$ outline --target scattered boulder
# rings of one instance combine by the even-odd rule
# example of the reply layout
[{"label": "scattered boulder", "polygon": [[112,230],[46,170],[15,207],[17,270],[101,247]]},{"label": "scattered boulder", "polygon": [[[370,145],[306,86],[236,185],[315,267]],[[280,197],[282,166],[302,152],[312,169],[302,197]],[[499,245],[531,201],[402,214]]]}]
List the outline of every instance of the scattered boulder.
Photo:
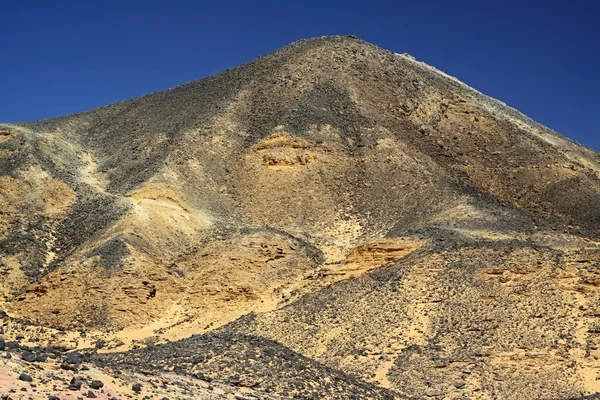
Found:
[{"label": "scattered boulder", "polygon": [[27,362],[35,362],[37,359],[37,357],[33,352],[29,351],[24,351],[21,355],[21,359]]},{"label": "scattered boulder", "polygon": [[140,393],[142,389],[142,385],[139,383],[137,383],[132,385],[132,389],[135,393],[139,394]]},{"label": "scattered boulder", "polygon": [[91,398],[97,398],[97,396],[90,390],[89,389],[86,395],[86,397]]},{"label": "scattered boulder", "polygon": [[4,350],[5,348],[5,341],[3,337],[1,335],[0,338],[0,350]]},{"label": "scattered boulder", "polygon": [[67,363],[73,365],[80,364],[82,360],[82,358],[81,354],[80,354],[76,352],[72,353],[69,353],[66,358],[65,361]]},{"label": "scattered boulder", "polygon": [[83,383],[83,379],[81,377],[77,376],[76,376],[72,378],[69,384],[69,389],[72,390],[80,390]]},{"label": "scattered boulder", "polygon": [[455,382],[454,381],[454,385],[457,389],[461,389],[465,387],[466,386],[466,382],[462,380],[460,380]]},{"label": "scattered boulder", "polygon": [[201,372],[197,372],[194,376],[196,378],[202,380],[206,382],[211,382],[212,380],[212,379],[206,376]]},{"label": "scattered boulder", "polygon": [[101,389],[104,385],[104,383],[102,381],[98,380],[92,380],[91,384],[90,385],[91,388],[96,390]]},{"label": "scattered boulder", "polygon": [[32,382],[33,380],[31,376],[27,374],[23,373],[21,373],[18,378],[20,380],[26,382]]},{"label": "scattered boulder", "polygon": [[74,365],[69,364],[65,362],[63,362],[62,364],[61,362],[60,368],[64,370],[71,371],[77,371],[77,367]]},{"label": "scattered boulder", "polygon": [[177,366],[175,366],[173,370],[174,373],[178,375],[186,375],[186,372],[184,368]]},{"label": "scattered boulder", "polygon": [[17,349],[19,348],[19,344],[15,341],[10,341],[5,343],[5,347],[8,349]]}]

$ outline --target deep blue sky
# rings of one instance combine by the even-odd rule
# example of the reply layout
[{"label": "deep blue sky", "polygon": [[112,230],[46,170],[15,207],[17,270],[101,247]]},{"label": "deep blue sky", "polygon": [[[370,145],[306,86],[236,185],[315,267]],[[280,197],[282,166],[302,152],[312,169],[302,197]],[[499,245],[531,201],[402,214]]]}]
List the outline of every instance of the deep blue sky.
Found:
[{"label": "deep blue sky", "polygon": [[456,77],[479,90],[501,100],[566,136],[600,150],[600,132],[598,128],[600,113],[600,2],[591,0],[503,1],[420,1],[327,1],[323,0],[218,2],[192,1],[3,1],[0,7],[0,122],[41,119],[81,111],[138,96],[200,78],[249,61],[301,38],[333,34],[353,34],[395,52],[406,52]]}]

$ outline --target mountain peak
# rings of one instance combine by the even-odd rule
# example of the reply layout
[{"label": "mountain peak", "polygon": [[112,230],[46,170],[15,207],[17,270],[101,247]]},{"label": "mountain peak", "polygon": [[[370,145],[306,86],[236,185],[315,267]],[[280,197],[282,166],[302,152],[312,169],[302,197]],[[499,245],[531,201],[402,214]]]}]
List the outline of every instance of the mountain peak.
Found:
[{"label": "mountain peak", "polygon": [[[502,103],[405,54],[395,54],[354,37],[330,36],[299,41],[250,63],[175,88],[66,117],[0,127],[0,274],[0,305],[7,313],[7,335],[20,336],[26,321],[45,326],[50,334],[35,339],[56,347],[73,346],[51,329],[60,328],[90,347],[95,343],[121,353],[93,355],[92,364],[162,373],[166,370],[250,388],[260,396],[386,399],[423,397],[568,398],[600,390],[596,376],[600,364],[581,350],[597,344],[595,319],[599,280],[594,268],[600,261],[600,155],[560,136]],[[139,349],[139,340],[158,344]]]}]

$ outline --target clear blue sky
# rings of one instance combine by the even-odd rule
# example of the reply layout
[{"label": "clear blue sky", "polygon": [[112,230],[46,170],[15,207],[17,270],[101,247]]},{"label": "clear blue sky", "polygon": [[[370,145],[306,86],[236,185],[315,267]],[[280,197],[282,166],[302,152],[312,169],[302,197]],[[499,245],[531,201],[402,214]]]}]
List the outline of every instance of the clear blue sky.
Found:
[{"label": "clear blue sky", "polygon": [[479,90],[503,101],[542,123],[577,141],[600,150],[600,77],[600,1],[584,0],[510,1],[436,1],[363,1],[210,1],[17,1],[5,0],[0,7],[0,121],[8,122],[41,119],[85,110],[149,93],[203,77],[246,62],[302,38],[334,34],[353,34],[394,52],[406,52],[458,78]]}]

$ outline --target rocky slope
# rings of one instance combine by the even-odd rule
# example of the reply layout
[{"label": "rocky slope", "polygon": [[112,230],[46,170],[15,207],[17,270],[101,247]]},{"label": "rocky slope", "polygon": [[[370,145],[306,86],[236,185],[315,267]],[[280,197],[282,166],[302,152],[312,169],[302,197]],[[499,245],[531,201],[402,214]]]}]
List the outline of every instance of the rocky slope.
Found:
[{"label": "rocky slope", "polygon": [[24,329],[30,334],[40,326],[55,333],[36,339],[48,345],[94,350],[94,365],[166,373],[174,369],[191,376],[200,372],[213,380],[255,382],[257,394],[300,398],[572,398],[600,392],[597,369],[600,220],[600,155],[547,129],[509,107],[404,54],[395,54],[352,37],[327,37],[297,42],[251,63],[199,81],[91,111],[50,120],[0,126],[0,307],[8,313],[4,336],[11,340]]}]

